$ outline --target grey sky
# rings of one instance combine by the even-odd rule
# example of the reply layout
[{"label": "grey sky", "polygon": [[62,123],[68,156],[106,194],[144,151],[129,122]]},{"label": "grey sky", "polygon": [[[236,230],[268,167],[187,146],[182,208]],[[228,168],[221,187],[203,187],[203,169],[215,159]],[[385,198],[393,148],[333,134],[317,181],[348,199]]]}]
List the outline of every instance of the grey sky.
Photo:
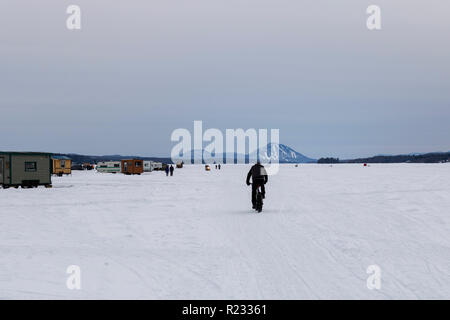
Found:
[{"label": "grey sky", "polygon": [[[205,128],[279,128],[281,142],[310,157],[333,155],[343,158],[389,153],[450,151],[450,1],[382,0],[303,1],[299,0],[171,0],[119,1],[96,0],[48,1],[1,0],[0,5],[0,87],[1,135],[0,150],[22,150],[100,154],[130,154],[168,156],[173,145],[170,141],[170,132],[179,127],[193,129],[193,120],[203,120]],[[66,30],[66,9],[69,4],[78,4],[82,11],[82,31]],[[382,8],[382,31],[369,31],[366,27],[366,9],[372,3]]]}]

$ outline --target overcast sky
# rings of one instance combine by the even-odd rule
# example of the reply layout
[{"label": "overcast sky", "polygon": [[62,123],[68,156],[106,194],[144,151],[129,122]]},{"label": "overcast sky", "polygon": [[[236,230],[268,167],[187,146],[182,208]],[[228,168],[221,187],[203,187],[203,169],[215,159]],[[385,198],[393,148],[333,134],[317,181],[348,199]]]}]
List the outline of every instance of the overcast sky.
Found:
[{"label": "overcast sky", "polygon": [[[373,155],[450,150],[450,2],[446,0],[373,0],[369,1],[353,0],[141,0],[118,1],[98,0],[43,0],[37,1],[1,0],[0,8],[0,150],[20,150],[98,154],[125,154],[169,156],[173,144],[170,140],[171,132],[177,128],[193,129],[193,120],[203,120],[204,128],[280,128],[280,142],[310,157],[333,156],[348,158]],[[382,12],[382,31],[369,31],[366,27],[366,7],[371,4],[380,5]],[[80,5],[82,12],[82,30],[70,31],[66,28],[66,7],[71,4]]]}]

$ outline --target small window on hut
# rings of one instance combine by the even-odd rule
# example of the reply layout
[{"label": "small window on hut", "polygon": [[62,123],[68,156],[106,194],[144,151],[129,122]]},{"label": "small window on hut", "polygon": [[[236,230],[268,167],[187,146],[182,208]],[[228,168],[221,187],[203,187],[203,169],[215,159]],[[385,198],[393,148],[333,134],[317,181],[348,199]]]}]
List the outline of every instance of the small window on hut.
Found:
[{"label": "small window on hut", "polygon": [[141,166],[141,162],[137,161],[135,163],[135,167],[140,167]]},{"label": "small window on hut", "polygon": [[37,163],[35,162],[25,162],[25,172],[36,172],[37,168]]},{"label": "small window on hut", "polygon": [[115,169],[116,168],[119,168],[120,166],[120,164],[114,164]]},{"label": "small window on hut", "polygon": [[66,164],[65,160],[61,160],[61,168],[65,168],[65,162]]}]

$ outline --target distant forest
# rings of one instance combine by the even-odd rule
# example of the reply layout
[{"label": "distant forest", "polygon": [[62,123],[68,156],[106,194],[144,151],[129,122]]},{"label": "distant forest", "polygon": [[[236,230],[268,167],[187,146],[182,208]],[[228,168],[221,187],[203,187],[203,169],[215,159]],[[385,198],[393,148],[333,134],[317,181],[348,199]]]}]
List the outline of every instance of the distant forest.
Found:
[{"label": "distant forest", "polygon": [[322,158],[318,160],[318,163],[435,163],[450,162],[450,152],[440,153],[414,154],[416,155],[395,155],[391,156],[387,155],[382,155],[371,157],[346,160],[340,160],[337,158]]},{"label": "distant forest", "polygon": [[321,159],[317,160],[317,163],[322,164],[327,164],[340,163],[340,162],[339,158],[336,158],[328,157],[326,158],[319,158]]}]

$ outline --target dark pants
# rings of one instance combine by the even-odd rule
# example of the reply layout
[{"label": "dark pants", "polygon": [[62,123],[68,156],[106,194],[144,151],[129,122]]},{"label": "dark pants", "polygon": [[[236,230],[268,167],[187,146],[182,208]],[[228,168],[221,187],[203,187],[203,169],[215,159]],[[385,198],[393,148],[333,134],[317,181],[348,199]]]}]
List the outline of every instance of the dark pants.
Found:
[{"label": "dark pants", "polygon": [[261,185],[261,192],[264,197],[265,193],[265,188],[264,181],[254,181],[252,184],[252,202],[253,206],[256,206],[256,191],[259,185],[260,187]]}]

